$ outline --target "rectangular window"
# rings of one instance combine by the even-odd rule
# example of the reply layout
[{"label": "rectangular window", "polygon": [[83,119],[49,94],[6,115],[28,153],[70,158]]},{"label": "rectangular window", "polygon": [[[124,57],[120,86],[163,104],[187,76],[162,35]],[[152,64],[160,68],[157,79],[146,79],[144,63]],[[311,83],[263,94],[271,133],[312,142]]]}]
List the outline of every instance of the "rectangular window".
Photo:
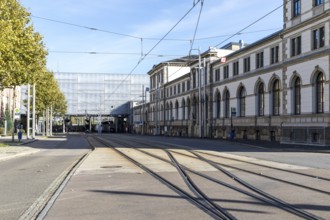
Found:
[{"label": "rectangular window", "polygon": [[182,92],[185,92],[185,82],[182,82]]},{"label": "rectangular window", "polygon": [[315,7],[320,5],[324,3],[324,0],[314,0],[314,5]]},{"label": "rectangular window", "polygon": [[156,76],[153,76],[153,82],[151,87],[154,88],[155,88],[156,84]]},{"label": "rectangular window", "polygon": [[300,54],[301,54],[301,36],[291,39],[291,57],[296,56]]},{"label": "rectangular window", "polygon": [[317,29],[313,31],[313,43],[312,48],[313,50],[324,47],[325,43],[325,36],[324,27]]},{"label": "rectangular window", "polygon": [[175,85],[174,87],[174,95],[176,95],[176,94],[177,89]]},{"label": "rectangular window", "polygon": [[271,48],[271,64],[274,64],[279,62],[279,46],[278,46]]},{"label": "rectangular window", "polygon": [[300,15],[301,13],[301,1],[299,0],[293,0],[293,17],[296,17]]},{"label": "rectangular window", "polygon": [[178,94],[182,93],[181,92],[181,85],[179,83],[177,87],[178,87],[177,91],[178,89]]},{"label": "rectangular window", "polygon": [[187,91],[191,90],[190,89],[190,80],[188,80],[187,83]]},{"label": "rectangular window", "polygon": [[250,57],[246,58],[244,60],[244,71],[245,73],[250,71]]},{"label": "rectangular window", "polygon": [[235,76],[239,75],[239,62],[237,61],[238,62],[234,62],[233,65],[233,76]]},{"label": "rectangular window", "polygon": [[229,66],[227,65],[225,66],[224,67],[224,74],[223,72],[224,76],[223,78],[225,79],[229,78]]},{"label": "rectangular window", "polygon": [[263,52],[259,52],[261,53],[257,53],[256,56],[256,68],[262,68],[264,63],[264,57]]},{"label": "rectangular window", "polygon": [[192,87],[195,88],[196,88],[197,83],[196,80],[196,75],[197,75],[196,71],[193,71],[192,76],[193,74],[193,83]]},{"label": "rectangular window", "polygon": [[215,81],[220,81],[220,69],[216,69],[215,72]]}]

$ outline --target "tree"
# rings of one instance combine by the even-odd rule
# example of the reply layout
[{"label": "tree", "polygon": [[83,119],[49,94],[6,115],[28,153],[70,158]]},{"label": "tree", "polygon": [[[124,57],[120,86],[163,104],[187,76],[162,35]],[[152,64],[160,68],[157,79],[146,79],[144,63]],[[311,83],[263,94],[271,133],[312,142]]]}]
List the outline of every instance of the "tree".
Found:
[{"label": "tree", "polygon": [[6,132],[11,130],[13,127],[13,123],[11,119],[12,118],[8,104],[6,105],[5,116],[5,120],[7,123],[7,130]]},{"label": "tree", "polygon": [[[33,27],[30,23],[30,13],[23,7],[20,4],[17,0],[1,0],[0,3],[0,77],[0,83],[2,88],[13,88],[14,92],[14,103],[16,103],[16,87],[28,83],[34,83],[36,80],[39,73],[45,68],[46,62],[46,57],[47,53],[43,44],[41,35],[34,31]],[[14,140],[14,132],[12,132],[12,140]],[[15,106],[14,104],[13,111],[13,117],[14,115]]]},{"label": "tree", "polygon": [[67,105],[65,97],[62,92],[61,92],[58,84],[52,73],[48,71],[44,71],[39,77],[39,79],[36,85],[36,110],[38,115],[41,116],[46,109],[52,107],[53,107],[53,112],[58,115],[64,116],[67,110]]},{"label": "tree", "polygon": [[46,133],[48,134],[49,132],[48,128],[50,127],[48,123],[49,121],[49,109],[53,108],[53,114],[59,115],[63,117],[66,112],[67,108],[67,104],[65,98],[65,97],[62,92],[61,92],[58,84],[54,77],[53,73],[52,73],[48,71],[44,71],[42,75],[40,75],[38,83],[36,85],[36,104],[37,102],[36,109],[37,113],[39,116],[44,115],[46,116]]}]

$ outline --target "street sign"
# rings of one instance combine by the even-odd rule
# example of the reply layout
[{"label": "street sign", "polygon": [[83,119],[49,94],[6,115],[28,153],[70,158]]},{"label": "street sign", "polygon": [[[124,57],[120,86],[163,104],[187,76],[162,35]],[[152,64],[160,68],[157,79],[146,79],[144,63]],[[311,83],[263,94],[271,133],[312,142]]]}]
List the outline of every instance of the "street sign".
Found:
[{"label": "street sign", "polygon": [[15,113],[14,118],[16,119],[20,119],[20,109],[19,108],[15,108]]}]

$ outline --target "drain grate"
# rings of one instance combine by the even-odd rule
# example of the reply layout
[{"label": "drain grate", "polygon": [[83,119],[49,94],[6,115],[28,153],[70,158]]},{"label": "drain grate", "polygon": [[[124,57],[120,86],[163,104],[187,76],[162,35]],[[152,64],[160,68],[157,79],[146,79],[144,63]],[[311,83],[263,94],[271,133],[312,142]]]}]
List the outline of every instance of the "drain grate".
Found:
[{"label": "drain grate", "polygon": [[101,166],[101,168],[107,169],[116,168],[120,168],[123,166]]}]

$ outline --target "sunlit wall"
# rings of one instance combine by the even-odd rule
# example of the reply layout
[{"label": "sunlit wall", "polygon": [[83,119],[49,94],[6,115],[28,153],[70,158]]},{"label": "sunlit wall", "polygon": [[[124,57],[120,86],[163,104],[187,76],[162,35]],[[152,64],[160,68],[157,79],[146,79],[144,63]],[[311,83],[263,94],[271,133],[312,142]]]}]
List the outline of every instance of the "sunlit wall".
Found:
[{"label": "sunlit wall", "polygon": [[68,109],[67,114],[72,115],[99,114],[109,114],[111,110],[128,101],[142,101],[143,88],[149,87],[149,76],[146,74],[135,74],[130,75],[124,74],[89,73],[66,73],[63,72],[59,73],[54,73],[55,78],[58,82],[61,90],[65,95],[68,105]]}]

